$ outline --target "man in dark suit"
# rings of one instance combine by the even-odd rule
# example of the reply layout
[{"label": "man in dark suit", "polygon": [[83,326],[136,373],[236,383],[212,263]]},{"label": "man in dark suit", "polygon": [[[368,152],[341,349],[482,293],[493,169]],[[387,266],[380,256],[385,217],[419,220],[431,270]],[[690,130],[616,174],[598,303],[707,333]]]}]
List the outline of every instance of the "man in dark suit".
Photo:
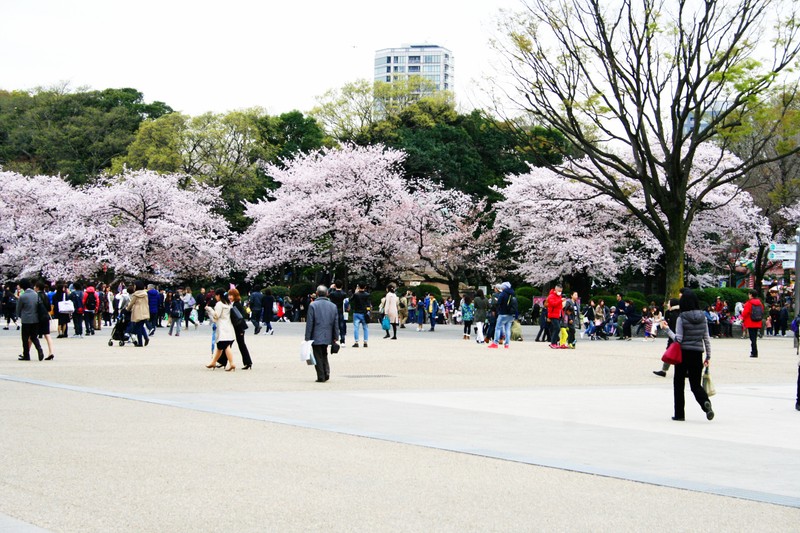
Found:
[{"label": "man in dark suit", "polygon": [[320,285],[316,290],[317,298],[309,306],[306,319],[305,341],[313,341],[312,348],[316,364],[317,382],[326,382],[330,376],[330,370],[327,351],[328,345],[337,345],[339,337],[338,320],[338,312],[335,304],[329,300],[327,287]]},{"label": "man in dark suit", "polygon": [[39,321],[38,310],[39,298],[37,293],[32,289],[29,281],[25,279],[19,282],[20,288],[24,291],[20,296],[17,302],[16,309],[16,313],[22,322],[21,337],[23,349],[23,354],[17,359],[26,361],[30,360],[30,347],[31,343],[37,349],[39,362],[44,359],[43,350],[37,337]]}]

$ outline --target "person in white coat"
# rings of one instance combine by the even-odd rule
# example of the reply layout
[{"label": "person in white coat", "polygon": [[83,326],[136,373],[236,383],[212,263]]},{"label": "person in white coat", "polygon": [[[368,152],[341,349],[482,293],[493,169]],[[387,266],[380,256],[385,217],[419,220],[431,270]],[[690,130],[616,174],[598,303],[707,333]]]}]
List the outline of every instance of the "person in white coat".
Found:
[{"label": "person in white coat", "polygon": [[[394,284],[391,284],[387,287],[384,302],[384,306],[383,313],[387,316],[392,327],[393,333],[392,339],[397,340],[396,333],[397,335],[397,328],[399,324],[399,298],[395,292],[396,288]],[[390,337],[388,329],[384,338],[388,338]]]},{"label": "person in white coat", "polygon": [[231,321],[230,314],[231,305],[225,292],[223,289],[216,289],[215,294],[216,305],[212,308],[207,306],[206,310],[207,316],[217,325],[217,340],[215,353],[211,362],[206,368],[214,369],[224,351],[226,358],[229,363],[224,371],[235,371],[235,366],[233,362],[231,347],[235,339],[235,330]]}]

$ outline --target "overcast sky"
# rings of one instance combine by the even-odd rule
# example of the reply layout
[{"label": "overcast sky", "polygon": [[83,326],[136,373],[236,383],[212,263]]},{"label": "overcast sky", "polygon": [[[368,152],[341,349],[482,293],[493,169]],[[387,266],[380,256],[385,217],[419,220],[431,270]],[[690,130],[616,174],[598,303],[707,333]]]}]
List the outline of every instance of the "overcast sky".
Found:
[{"label": "overcast sky", "polygon": [[466,109],[480,104],[481,93],[475,86],[498,60],[488,41],[496,32],[496,21],[500,8],[519,8],[519,0],[406,0],[395,2],[360,0],[290,0],[154,1],[118,2],[111,0],[0,0],[0,90],[25,89],[68,81],[73,88],[87,86],[93,89],[132,87],[143,92],[147,101],[159,100],[190,115],[256,106],[265,107],[272,115],[295,109],[307,112],[323,92],[361,78],[373,79],[375,50],[410,44],[435,44],[449,48],[455,56],[456,95],[459,106]]}]

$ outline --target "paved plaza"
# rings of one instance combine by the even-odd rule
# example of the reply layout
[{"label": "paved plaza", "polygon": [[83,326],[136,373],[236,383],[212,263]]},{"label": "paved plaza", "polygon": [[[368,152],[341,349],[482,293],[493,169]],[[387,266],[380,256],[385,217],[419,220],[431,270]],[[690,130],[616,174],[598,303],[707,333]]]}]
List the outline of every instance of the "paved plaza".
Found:
[{"label": "paved plaza", "polygon": [[666,379],[655,376],[666,341],[579,341],[577,350],[550,350],[546,343],[532,343],[537,327],[524,327],[525,341],[494,351],[462,339],[459,326],[440,326],[435,333],[399,330],[399,340],[383,340],[378,325],[372,325],[369,349],[347,347],[331,358],[331,381],[315,384],[315,372],[298,358],[304,324],[277,324],[275,336],[246,337],[254,360],[253,370],[228,372],[203,368],[210,359],[210,327],[191,328],[172,338],[161,328],[146,348],[108,346],[110,327],[83,339],[54,339],[56,360],[19,362],[19,332],[0,330],[0,532],[402,531],[797,531],[800,520],[800,413],[794,410],[798,360],[790,338],[763,338],[758,359],[749,359],[749,341],[737,339],[712,340],[715,419],[709,423],[687,389],[686,422],[672,422],[672,370]]}]

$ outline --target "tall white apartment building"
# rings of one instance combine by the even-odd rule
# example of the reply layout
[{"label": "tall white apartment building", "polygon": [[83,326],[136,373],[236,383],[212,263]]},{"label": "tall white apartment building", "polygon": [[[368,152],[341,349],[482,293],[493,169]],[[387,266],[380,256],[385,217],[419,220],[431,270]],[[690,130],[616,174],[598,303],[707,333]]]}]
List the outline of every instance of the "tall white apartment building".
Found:
[{"label": "tall white apartment building", "polygon": [[391,82],[402,81],[409,76],[420,76],[425,78],[433,84],[437,91],[454,91],[454,56],[450,50],[436,45],[411,45],[402,47],[382,49],[375,52],[375,81]]}]

